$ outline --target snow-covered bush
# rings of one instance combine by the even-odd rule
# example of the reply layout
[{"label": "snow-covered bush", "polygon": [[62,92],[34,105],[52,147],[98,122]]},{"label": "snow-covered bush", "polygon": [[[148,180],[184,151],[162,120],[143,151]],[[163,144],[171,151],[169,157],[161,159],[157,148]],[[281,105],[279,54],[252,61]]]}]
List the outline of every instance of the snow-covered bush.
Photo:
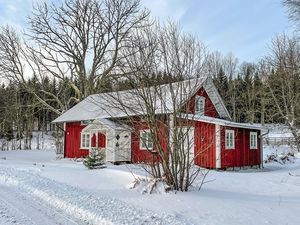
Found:
[{"label": "snow-covered bush", "polygon": [[168,192],[172,189],[171,188],[166,182],[163,178],[153,178],[149,179],[145,178],[136,178],[132,183],[128,185],[128,188],[131,189],[135,189],[142,193],[143,194],[152,194],[156,193],[159,194],[163,193]]},{"label": "snow-covered bush", "polygon": [[289,152],[285,153],[276,154],[278,153],[272,153],[269,155],[267,155],[267,159],[263,162],[268,163],[273,162],[277,162],[281,164],[284,164],[288,162],[292,162],[292,164],[295,160],[295,157],[294,152]]}]

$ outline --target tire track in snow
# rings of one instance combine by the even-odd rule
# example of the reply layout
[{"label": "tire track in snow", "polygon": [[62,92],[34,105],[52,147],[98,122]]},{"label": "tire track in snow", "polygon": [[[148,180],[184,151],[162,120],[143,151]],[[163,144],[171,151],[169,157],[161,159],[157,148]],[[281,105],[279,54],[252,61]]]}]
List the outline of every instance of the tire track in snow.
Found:
[{"label": "tire track in snow", "polygon": [[16,188],[0,185],[0,224],[31,225],[40,225],[42,220],[43,225],[74,225],[78,223],[71,221],[55,210],[48,207],[42,204],[31,197],[24,195],[14,189]]},{"label": "tire track in snow", "polygon": [[[3,225],[9,225],[13,224],[18,225],[32,225],[32,221],[25,215],[13,205],[9,203],[2,198],[2,196],[0,196],[0,224]],[[0,194],[2,193],[2,189],[0,185]]]},{"label": "tire track in snow", "polygon": [[81,221],[85,224],[92,224],[96,225],[101,224],[126,224],[139,225],[144,224],[167,225],[188,224],[186,221],[179,217],[173,215],[163,214],[157,214],[151,211],[135,207],[119,200],[104,196],[100,197],[96,197],[78,188],[57,182],[53,180],[40,176],[36,173],[29,171],[19,170],[11,168],[0,167],[0,184],[15,188],[22,192],[26,192],[30,195],[48,205],[59,210],[70,217]]}]

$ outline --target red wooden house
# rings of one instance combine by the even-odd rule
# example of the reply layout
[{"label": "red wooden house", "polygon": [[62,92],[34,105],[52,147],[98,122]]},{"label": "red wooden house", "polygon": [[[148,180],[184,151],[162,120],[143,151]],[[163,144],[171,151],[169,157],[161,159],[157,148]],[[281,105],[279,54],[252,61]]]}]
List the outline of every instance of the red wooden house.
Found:
[{"label": "red wooden house", "polygon": [[141,93],[150,98],[155,116],[159,118],[159,139],[162,145],[166,147],[171,131],[175,127],[170,125],[174,117],[174,111],[180,109],[179,117],[188,122],[189,126],[185,128],[192,143],[187,148],[193,162],[201,167],[222,169],[236,167],[260,166],[262,162],[262,155],[261,132],[260,127],[249,124],[232,122],[229,114],[219,94],[210,77],[206,77],[153,87],[142,89],[92,95],[70,109],[52,122],[59,123],[64,123],[65,131],[65,140],[64,157],[71,158],[86,157],[90,151],[97,149],[105,151],[106,155],[106,160],[112,162],[127,161],[135,163],[155,159],[155,148],[150,137],[147,122],[142,118],[148,115],[145,99],[141,97]]}]

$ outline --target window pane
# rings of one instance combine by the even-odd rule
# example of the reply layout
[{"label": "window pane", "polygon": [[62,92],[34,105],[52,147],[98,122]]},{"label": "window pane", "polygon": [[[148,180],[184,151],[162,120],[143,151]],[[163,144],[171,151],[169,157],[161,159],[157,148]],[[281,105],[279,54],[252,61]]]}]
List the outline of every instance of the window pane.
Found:
[{"label": "window pane", "polygon": [[146,131],[142,131],[140,135],[140,147],[143,149],[147,149],[149,148],[149,144],[148,143],[150,139],[150,132]]},{"label": "window pane", "polygon": [[86,147],[89,147],[90,145],[90,135],[88,133],[86,136]]},{"label": "window pane", "polygon": [[235,139],[234,132],[233,130],[226,130],[225,133],[225,145],[227,149],[231,149],[234,148],[235,144],[234,141],[235,143],[234,137]]},{"label": "window pane", "polygon": [[147,134],[148,133],[144,132],[142,134],[142,138],[145,139]]},{"label": "window pane", "polygon": [[148,148],[151,149],[153,148],[153,144],[151,136],[151,133],[150,132],[146,133],[148,134],[147,139]]},{"label": "window pane", "polygon": [[200,99],[199,104],[199,110],[200,112],[204,112],[204,103],[203,99]]},{"label": "window pane", "polygon": [[89,147],[90,143],[89,145],[89,141],[90,140],[86,139],[86,146],[84,147]]},{"label": "window pane", "polygon": [[81,143],[82,141],[82,147],[85,147],[85,134],[82,134]]},{"label": "window pane", "polygon": [[255,149],[257,148],[257,133],[252,133],[251,131],[250,136],[250,148]]},{"label": "window pane", "polygon": [[205,103],[205,98],[201,96],[196,95],[195,98],[195,113],[204,113]]},{"label": "window pane", "polygon": [[229,143],[229,136],[227,132],[226,134],[226,147],[228,147]]}]

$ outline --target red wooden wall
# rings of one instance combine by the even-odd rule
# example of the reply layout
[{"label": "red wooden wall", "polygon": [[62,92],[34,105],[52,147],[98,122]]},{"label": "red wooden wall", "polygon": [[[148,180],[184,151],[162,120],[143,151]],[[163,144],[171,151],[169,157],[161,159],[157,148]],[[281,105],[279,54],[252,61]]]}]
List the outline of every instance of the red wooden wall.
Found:
[{"label": "red wooden wall", "polygon": [[80,122],[74,122],[70,123],[66,123],[66,130],[65,157],[68,158],[77,158],[84,157],[88,156],[89,152],[90,151],[86,150],[80,149],[80,145],[81,133],[82,129],[86,126],[83,125],[82,126]]},{"label": "red wooden wall", "polygon": [[213,124],[206,123],[197,121],[195,124],[195,164],[202,167],[211,168],[215,168],[216,163],[215,136],[215,125]]},{"label": "red wooden wall", "polygon": [[96,144],[96,134],[93,134],[92,139],[91,147],[92,145],[92,147],[96,147],[105,148],[106,144],[106,138],[105,134],[101,133],[98,133],[98,146],[96,146],[97,142]]},{"label": "red wooden wall", "polygon": [[[260,157],[260,141],[259,137],[260,131],[241,128],[225,127],[221,126],[221,168],[251,166],[260,165],[261,161]],[[195,158],[195,164],[207,168],[215,168],[216,164],[215,125],[198,121],[194,123],[195,129],[195,146],[194,150]],[[66,123],[66,140],[65,157],[70,158],[74,158],[85,157],[89,154],[88,150],[80,149],[81,130],[86,126],[81,125],[80,122]],[[134,125],[134,130],[132,133],[132,162],[143,162],[158,161],[157,153],[140,149],[140,131],[149,128],[145,122],[137,121]],[[168,137],[168,129],[164,122],[159,122],[159,137],[161,145],[165,151],[167,158],[167,145],[166,141]],[[225,129],[235,129],[235,149],[225,149]],[[250,149],[250,131],[256,131],[258,135],[258,149]],[[105,135],[100,133],[98,136],[98,141],[99,147],[105,148]],[[96,134],[92,138],[92,146],[96,147]]]},{"label": "red wooden wall", "polygon": [[[157,154],[155,151],[151,152],[147,150],[141,150],[140,147],[140,132],[145,129],[148,129],[148,126],[146,122],[144,122],[137,120],[133,125],[133,130],[131,139],[132,157],[132,161],[135,162],[150,162],[157,161],[158,159]],[[164,149],[166,157],[167,157],[166,149],[167,149],[166,141],[168,136],[168,131],[163,121],[158,121],[159,131],[159,139],[161,147]],[[154,150],[158,147],[154,146]]]},{"label": "red wooden wall", "polygon": [[205,110],[204,115],[207,116],[218,118],[220,118],[219,117],[218,113],[209,97],[204,89],[205,88],[200,88],[194,96],[192,96],[189,102],[189,113],[195,113],[195,96],[197,95],[205,97]]},{"label": "red wooden wall", "polygon": [[[222,127],[221,130],[221,166],[222,168],[233,167],[240,167],[247,166],[260,165],[261,161],[260,157],[260,131],[256,130],[252,130],[243,128],[238,128]],[[235,148],[233,149],[225,149],[225,129],[231,129],[235,130]],[[252,131],[257,132],[258,142],[258,148],[256,149],[250,149],[250,132]]]},{"label": "red wooden wall", "polygon": [[[73,122],[71,123],[66,123],[66,127],[65,152],[65,157],[68,158],[78,158],[85,157],[89,155],[89,150],[85,149],[80,149],[81,133],[82,129],[85,128],[85,125],[81,125],[81,123],[79,122]],[[99,132],[98,137],[98,146],[104,148],[105,146],[105,135]],[[92,138],[92,147],[96,147],[96,135],[94,134]]]}]

